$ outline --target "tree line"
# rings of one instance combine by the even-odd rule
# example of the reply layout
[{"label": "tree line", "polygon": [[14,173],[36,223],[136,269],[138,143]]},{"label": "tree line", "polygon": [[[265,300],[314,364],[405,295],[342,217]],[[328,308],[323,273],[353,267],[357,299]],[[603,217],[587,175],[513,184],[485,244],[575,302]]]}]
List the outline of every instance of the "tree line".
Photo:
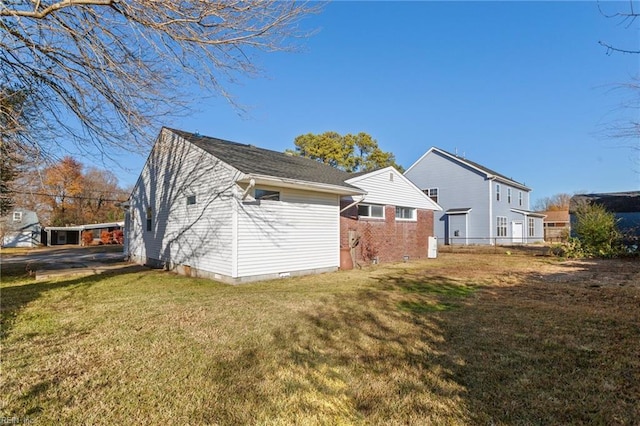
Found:
[{"label": "tree line", "polygon": [[15,207],[19,207],[36,212],[41,223],[46,226],[62,226],[119,221],[124,219],[124,211],[119,204],[128,198],[129,192],[119,186],[117,178],[113,172],[93,167],[86,167],[79,161],[69,156],[64,157],[60,161],[41,168],[36,166],[26,167],[21,163],[4,161],[8,158],[3,156],[3,161],[7,166],[2,168],[2,201],[0,208],[3,217]]}]

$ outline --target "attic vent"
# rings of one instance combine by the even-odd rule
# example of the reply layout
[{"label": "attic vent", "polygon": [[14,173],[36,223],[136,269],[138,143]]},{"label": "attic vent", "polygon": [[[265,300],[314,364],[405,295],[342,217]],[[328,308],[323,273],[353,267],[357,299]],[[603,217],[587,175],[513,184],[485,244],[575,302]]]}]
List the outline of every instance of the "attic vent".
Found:
[{"label": "attic vent", "polygon": [[392,182],[393,182],[394,178],[393,173],[390,173],[389,176],[389,181]]}]

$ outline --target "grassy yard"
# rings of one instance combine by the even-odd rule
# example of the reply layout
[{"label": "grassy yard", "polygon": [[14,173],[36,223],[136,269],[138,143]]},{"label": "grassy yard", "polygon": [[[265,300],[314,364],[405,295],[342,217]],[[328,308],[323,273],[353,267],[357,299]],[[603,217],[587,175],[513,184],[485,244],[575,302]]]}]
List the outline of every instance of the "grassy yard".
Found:
[{"label": "grassy yard", "polygon": [[20,269],[4,270],[1,284],[2,338],[0,417],[42,424],[462,424],[636,424],[640,418],[640,261],[613,261],[560,262],[552,258],[504,254],[441,254],[438,259],[378,266],[374,268],[243,285],[234,287],[152,270],[46,282],[20,275]]}]

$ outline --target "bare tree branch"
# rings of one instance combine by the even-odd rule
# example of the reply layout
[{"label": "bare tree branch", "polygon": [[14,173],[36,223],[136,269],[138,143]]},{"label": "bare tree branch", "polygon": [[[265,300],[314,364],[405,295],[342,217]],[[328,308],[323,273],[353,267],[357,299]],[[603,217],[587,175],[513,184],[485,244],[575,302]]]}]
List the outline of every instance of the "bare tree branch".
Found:
[{"label": "bare tree branch", "polygon": [[[601,2],[598,2],[598,8],[601,14],[607,18],[616,19],[628,29],[632,26],[640,15],[639,13],[635,12],[634,5],[634,0],[628,0],[628,9],[622,12],[618,11],[614,13],[606,13],[603,9]],[[607,49],[607,54],[609,55],[615,52],[627,54],[640,54],[640,49],[626,49],[615,46],[610,43],[602,41],[598,41],[599,44]]]},{"label": "bare tree branch", "polygon": [[146,151],[153,135],[167,118],[185,113],[192,102],[190,91],[197,84],[202,94],[222,96],[236,107],[241,108],[226,88],[240,76],[256,76],[261,72],[254,63],[256,53],[287,50],[292,48],[291,40],[309,35],[298,28],[300,18],[319,9],[322,5],[270,0],[233,1],[188,0],[177,2],[173,0],[15,0],[0,2],[0,88],[25,91],[38,107],[38,126],[47,130],[49,138],[31,138],[30,143],[41,152],[50,153],[59,147],[55,141],[61,137],[74,142],[80,152],[98,151],[109,157],[114,149],[127,152],[139,148]]}]

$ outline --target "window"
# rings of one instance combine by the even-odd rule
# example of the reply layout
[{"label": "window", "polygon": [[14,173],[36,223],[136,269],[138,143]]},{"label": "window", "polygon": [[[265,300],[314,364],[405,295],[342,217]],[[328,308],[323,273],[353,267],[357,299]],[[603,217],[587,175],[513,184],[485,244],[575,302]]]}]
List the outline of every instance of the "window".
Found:
[{"label": "window", "polygon": [[380,205],[374,205],[360,204],[358,207],[358,216],[366,218],[384,218],[384,207]]},{"label": "window", "polygon": [[146,230],[148,231],[152,231],[152,208],[148,207],[146,213]]},{"label": "window", "polygon": [[22,221],[22,212],[13,212],[13,221]]},{"label": "window", "polygon": [[496,184],[496,200],[499,201],[500,201],[500,184]]},{"label": "window", "polygon": [[438,188],[428,188],[423,190],[423,192],[428,196],[435,202],[437,203],[438,201]]},{"label": "window", "polygon": [[194,195],[189,195],[191,196],[187,196],[186,203],[188,205],[195,205],[196,203],[196,196]]},{"label": "window", "polygon": [[534,218],[528,218],[528,236],[530,237],[534,237],[535,235],[535,222]]},{"label": "window", "polygon": [[415,220],[415,209],[413,208],[405,207],[401,207],[397,206],[396,209],[396,219]]},{"label": "window", "polygon": [[512,196],[512,190],[511,188],[507,188],[507,201],[510,205],[511,202]]},{"label": "window", "polygon": [[280,192],[278,191],[267,190],[261,189],[255,189],[255,193],[254,196],[255,200],[261,200],[280,201]]},{"label": "window", "polygon": [[507,219],[506,217],[498,216],[497,219],[497,223],[496,236],[499,237],[506,237],[507,235]]},{"label": "window", "polygon": [[519,191],[518,196],[518,205],[521,206],[523,205],[523,195],[522,191]]}]

